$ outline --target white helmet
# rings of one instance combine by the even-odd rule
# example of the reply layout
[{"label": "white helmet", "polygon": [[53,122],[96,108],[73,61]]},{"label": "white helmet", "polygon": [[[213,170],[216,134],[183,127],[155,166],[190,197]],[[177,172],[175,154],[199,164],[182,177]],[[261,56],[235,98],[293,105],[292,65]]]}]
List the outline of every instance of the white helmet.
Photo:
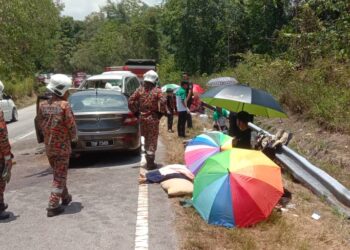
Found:
[{"label": "white helmet", "polygon": [[151,70],[147,71],[143,76],[144,78],[144,82],[150,82],[154,84],[156,84],[158,80],[158,75],[155,71]]},{"label": "white helmet", "polygon": [[46,88],[58,96],[62,97],[71,86],[72,88],[72,80],[67,76],[63,74],[56,74],[52,75]]},{"label": "white helmet", "polygon": [[4,83],[3,85],[2,81],[0,81],[0,92],[3,92],[4,88]]}]

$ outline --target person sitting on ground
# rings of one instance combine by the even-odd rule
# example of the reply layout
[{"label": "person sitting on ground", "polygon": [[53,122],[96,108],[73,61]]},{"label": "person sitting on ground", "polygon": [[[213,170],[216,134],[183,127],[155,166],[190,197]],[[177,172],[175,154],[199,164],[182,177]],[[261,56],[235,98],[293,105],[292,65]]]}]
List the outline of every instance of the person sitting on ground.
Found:
[{"label": "person sitting on ground", "polygon": [[213,124],[213,128],[218,131],[227,131],[226,120],[227,117],[228,119],[229,113],[226,109],[220,107],[216,107],[215,112],[214,110],[213,118],[214,122]]},{"label": "person sitting on ground", "polygon": [[239,111],[241,112],[237,113],[236,120],[236,124],[238,128],[232,136],[233,136],[232,146],[234,147],[241,148],[250,149],[252,148],[251,143],[251,136],[252,132],[249,126],[248,127],[248,122],[250,122],[251,116],[250,114],[244,111]]}]

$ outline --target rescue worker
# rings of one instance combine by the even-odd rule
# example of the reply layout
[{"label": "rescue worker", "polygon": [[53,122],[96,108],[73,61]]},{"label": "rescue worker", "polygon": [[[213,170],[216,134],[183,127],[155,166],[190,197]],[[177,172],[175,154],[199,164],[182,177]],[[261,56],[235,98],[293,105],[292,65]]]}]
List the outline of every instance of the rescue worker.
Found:
[{"label": "rescue worker", "polygon": [[[68,168],[71,151],[71,142],[77,141],[77,130],[73,114],[70,106],[67,100],[69,94],[68,90],[72,85],[71,79],[65,75],[61,74],[55,74],[50,79],[47,89],[53,93],[52,98],[41,103],[39,109],[38,118],[38,122],[43,131],[46,152],[50,165],[53,170],[53,178],[52,189],[47,210],[47,217],[53,217],[65,211],[63,206],[67,206],[72,201],[72,197],[69,193],[66,185]],[[60,205],[60,200],[62,200],[62,204]]]},{"label": "rescue worker", "polygon": [[5,212],[6,208],[7,210],[8,205],[4,203],[4,193],[6,185],[10,180],[11,176],[12,160],[13,156],[11,152],[11,147],[9,143],[8,134],[6,123],[4,119],[4,115],[2,110],[0,108],[0,220],[8,219],[10,216],[10,214]]},{"label": "rescue worker", "polygon": [[144,74],[144,84],[137,89],[129,98],[129,109],[134,113],[141,116],[141,134],[145,140],[144,145],[146,153],[147,169],[149,170],[154,169],[157,167],[155,163],[155,153],[157,149],[157,145],[159,130],[159,121],[162,115],[166,113],[166,101],[162,94],[161,89],[156,86],[158,79],[158,75],[155,71],[151,70]]}]

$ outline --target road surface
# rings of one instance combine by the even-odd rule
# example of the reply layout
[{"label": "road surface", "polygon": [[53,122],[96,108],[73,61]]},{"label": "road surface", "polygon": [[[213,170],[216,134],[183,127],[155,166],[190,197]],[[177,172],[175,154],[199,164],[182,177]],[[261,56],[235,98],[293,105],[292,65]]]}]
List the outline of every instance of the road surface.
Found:
[{"label": "road surface", "polygon": [[[17,164],[13,167],[12,179],[5,193],[5,200],[9,204],[10,220],[0,221],[0,249],[136,249],[177,249],[177,240],[175,235],[174,216],[169,200],[159,185],[149,185],[139,186],[137,182],[141,162],[145,158],[132,156],[124,153],[90,155],[79,160],[74,160],[71,164],[68,177],[68,188],[73,196],[73,201],[66,209],[65,214],[51,218],[46,218],[46,210],[52,177],[50,168],[44,153],[43,145],[37,144],[34,130],[33,119],[35,115],[35,105],[19,111],[19,121],[8,125],[10,139]],[[160,144],[159,155],[165,155]]]}]

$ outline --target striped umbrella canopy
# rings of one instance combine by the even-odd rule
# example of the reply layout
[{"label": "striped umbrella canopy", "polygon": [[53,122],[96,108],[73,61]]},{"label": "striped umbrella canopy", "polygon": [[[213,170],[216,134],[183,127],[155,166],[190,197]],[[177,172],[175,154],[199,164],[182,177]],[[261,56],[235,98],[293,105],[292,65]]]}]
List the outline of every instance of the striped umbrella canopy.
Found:
[{"label": "striped umbrella canopy", "polygon": [[211,131],[197,136],[190,141],[186,147],[184,157],[186,166],[190,169],[192,173],[196,174],[200,169],[206,159],[222,151],[227,150],[232,148],[232,140],[233,138],[221,132],[217,131]]},{"label": "striped umbrella canopy", "polygon": [[168,84],[167,84],[163,86],[162,87],[161,89],[164,94],[167,90],[167,89],[171,89],[175,91],[174,92],[179,88],[180,88],[180,86],[176,84],[172,83]]},{"label": "striped umbrella canopy", "polygon": [[246,227],[262,221],[268,217],[283,194],[283,189],[281,173],[281,169],[271,160],[260,151],[234,148],[215,155],[209,158],[195,177],[193,196],[193,204],[196,209],[204,220],[211,224],[229,227]]},{"label": "striped umbrella canopy", "polygon": [[272,95],[265,91],[247,86],[246,85],[236,84],[237,85],[224,86],[216,87],[209,90],[201,95],[201,100],[209,105],[221,107],[234,112],[245,111],[253,115],[265,116],[266,117],[283,118],[287,117],[287,116],[282,109],[279,104]]},{"label": "striped umbrella canopy", "polygon": [[238,82],[235,78],[231,77],[218,77],[220,78],[215,78],[208,81],[207,86],[211,87],[224,86],[238,84]]}]

